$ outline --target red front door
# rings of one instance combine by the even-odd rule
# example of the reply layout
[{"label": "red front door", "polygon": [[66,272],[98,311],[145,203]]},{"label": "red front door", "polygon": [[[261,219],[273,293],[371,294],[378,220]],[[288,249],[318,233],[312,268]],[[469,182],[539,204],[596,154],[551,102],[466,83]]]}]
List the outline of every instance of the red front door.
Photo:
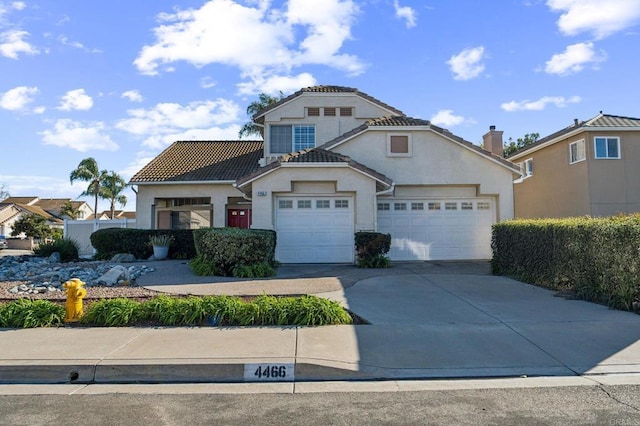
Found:
[{"label": "red front door", "polygon": [[251,222],[251,209],[237,208],[229,208],[227,215],[227,226],[232,227],[246,229],[250,228]]}]

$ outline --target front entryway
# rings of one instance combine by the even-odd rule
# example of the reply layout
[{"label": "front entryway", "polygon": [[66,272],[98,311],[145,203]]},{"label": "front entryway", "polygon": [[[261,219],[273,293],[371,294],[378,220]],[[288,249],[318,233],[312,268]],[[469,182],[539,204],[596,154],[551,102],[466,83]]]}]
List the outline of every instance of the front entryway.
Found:
[{"label": "front entryway", "polygon": [[276,226],[277,236],[276,259],[283,263],[351,263],[354,259],[354,210],[352,197],[334,197],[302,196],[300,197],[278,197],[275,204],[276,212]]},{"label": "front entryway", "polygon": [[227,226],[229,227],[245,229],[249,229],[251,224],[251,209],[243,208],[228,208],[227,213]]},{"label": "front entryway", "polygon": [[391,233],[392,243],[389,257],[393,260],[444,260],[487,259],[491,258],[491,226],[496,221],[495,202],[492,198],[471,198],[467,199],[439,199],[407,200],[397,199],[379,200],[377,204],[378,232]]}]

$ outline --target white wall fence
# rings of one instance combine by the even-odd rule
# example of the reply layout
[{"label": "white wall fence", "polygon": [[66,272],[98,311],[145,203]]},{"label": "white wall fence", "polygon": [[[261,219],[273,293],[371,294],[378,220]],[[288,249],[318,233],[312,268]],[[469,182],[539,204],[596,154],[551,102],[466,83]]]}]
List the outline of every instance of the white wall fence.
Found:
[{"label": "white wall fence", "polygon": [[113,228],[136,228],[136,219],[126,219],[103,220],[64,220],[64,237],[75,240],[78,244],[79,248],[79,256],[84,257],[90,257],[95,254],[95,250],[90,241],[90,235],[94,232],[100,229]]}]

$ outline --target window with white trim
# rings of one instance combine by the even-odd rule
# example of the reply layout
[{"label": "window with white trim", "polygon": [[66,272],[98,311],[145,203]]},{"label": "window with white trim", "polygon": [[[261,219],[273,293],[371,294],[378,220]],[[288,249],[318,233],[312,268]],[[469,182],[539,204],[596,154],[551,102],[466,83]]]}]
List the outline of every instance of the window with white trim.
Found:
[{"label": "window with white trim", "polygon": [[586,160],[585,141],[586,140],[582,139],[569,144],[569,150],[570,164],[572,164]]},{"label": "window with white trim", "polygon": [[424,203],[420,202],[412,202],[411,205],[411,210],[415,211],[418,210],[424,210]]},{"label": "window with white trim", "polygon": [[439,202],[429,202],[428,205],[428,210],[441,210],[441,203]]},{"label": "window with white trim", "polygon": [[394,203],[394,210],[397,211],[406,211],[407,209],[407,204],[405,203]]},{"label": "window with white trim", "polygon": [[387,156],[394,157],[410,157],[412,154],[412,142],[410,134],[387,134]]},{"label": "window with white trim", "polygon": [[471,202],[461,202],[461,210],[473,210],[473,203]]},{"label": "window with white trim", "polygon": [[377,210],[380,211],[389,211],[390,209],[390,203],[377,203]]},{"label": "window with white trim", "polygon": [[457,203],[455,202],[446,202],[445,205],[445,210],[457,210]]},{"label": "window with white trim", "polygon": [[305,149],[315,147],[315,126],[311,125],[270,125],[270,152],[276,154],[282,154],[299,151]]},{"label": "window with white trim", "polygon": [[297,205],[298,208],[301,209],[310,209],[311,207],[311,200],[298,200]]},{"label": "window with white trim", "polygon": [[279,208],[282,209],[292,209],[293,207],[293,201],[291,200],[279,200]]},{"label": "window with white trim", "polygon": [[523,173],[524,177],[529,177],[533,175],[533,159],[528,159],[524,161],[523,166]]},{"label": "window with white trim", "polygon": [[316,208],[319,209],[326,209],[330,208],[330,201],[328,200],[316,200]]},{"label": "window with white trim", "polygon": [[334,203],[335,208],[349,208],[349,201],[347,200],[335,200]]},{"label": "window with white trim", "polygon": [[477,210],[490,210],[490,204],[491,203],[482,201],[483,202],[477,202]]},{"label": "window with white trim", "polygon": [[620,137],[594,137],[594,143],[595,159],[620,159]]}]

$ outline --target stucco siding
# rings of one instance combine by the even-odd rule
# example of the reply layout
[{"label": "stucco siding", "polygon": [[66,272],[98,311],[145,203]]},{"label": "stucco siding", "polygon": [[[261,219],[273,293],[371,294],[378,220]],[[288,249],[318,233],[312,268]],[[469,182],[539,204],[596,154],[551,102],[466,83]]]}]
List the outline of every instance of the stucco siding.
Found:
[{"label": "stucco siding", "polygon": [[578,216],[590,214],[590,199],[587,181],[589,166],[588,159],[590,155],[589,144],[585,139],[587,160],[569,165],[569,145],[573,142],[586,138],[584,134],[582,134],[552,145],[544,149],[535,152],[531,155],[522,157],[521,161],[533,159],[533,176],[527,177],[520,182],[514,184],[515,212],[516,218],[536,218]]},{"label": "stucco siding", "polygon": [[[302,190],[306,187],[310,194],[317,195],[321,194],[330,195],[345,195],[354,196],[355,216],[354,230],[375,230],[375,219],[374,212],[376,188],[375,181],[368,177],[347,167],[336,166],[330,167],[281,167],[255,181],[252,186],[253,200],[253,221],[252,228],[269,229],[275,229],[275,200],[277,196],[292,195],[304,195]],[[304,182],[301,187],[295,182]],[[294,188],[298,190],[293,194]]]},{"label": "stucco siding", "polygon": [[[473,195],[499,195],[499,220],[514,218],[512,181],[514,177],[510,170],[474,152],[440,136],[432,131],[424,130],[405,132],[376,130],[367,132],[332,149],[374,169],[392,179],[397,186],[419,185],[433,187],[440,186],[440,192],[447,192],[443,187],[449,187],[454,194],[460,191],[459,187],[478,187],[477,193]],[[400,134],[410,134],[412,155],[408,157],[387,157],[387,133]]]},{"label": "stucco siding", "polygon": [[213,227],[222,227],[226,226],[226,207],[229,197],[242,197],[242,193],[230,184],[181,184],[165,185],[159,184],[157,185],[138,185],[138,193],[136,199],[136,227],[142,229],[150,229],[153,224],[153,206],[156,198],[178,198],[201,197],[211,197],[211,202],[213,205]]}]

